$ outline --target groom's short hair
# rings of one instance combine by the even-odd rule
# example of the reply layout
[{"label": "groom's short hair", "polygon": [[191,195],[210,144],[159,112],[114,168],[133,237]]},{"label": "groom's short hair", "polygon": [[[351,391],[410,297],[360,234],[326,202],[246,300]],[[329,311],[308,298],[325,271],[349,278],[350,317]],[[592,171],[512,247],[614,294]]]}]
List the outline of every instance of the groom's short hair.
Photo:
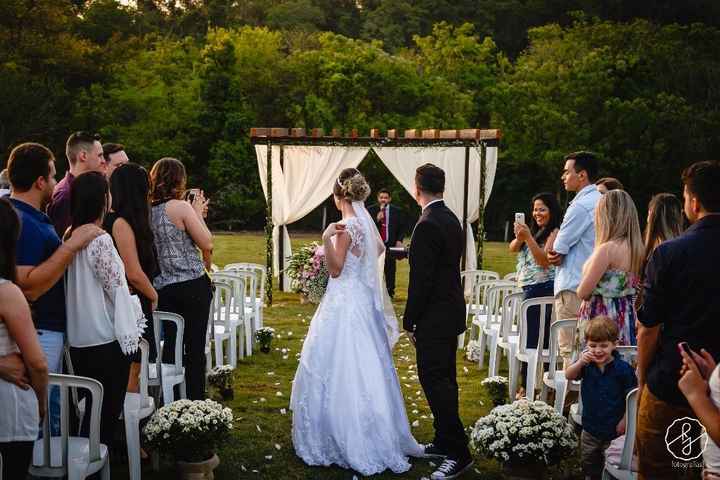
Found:
[{"label": "groom's short hair", "polygon": [[417,168],[415,180],[419,189],[423,191],[435,195],[444,193],[445,183],[445,172],[440,168],[432,164],[428,163]]}]

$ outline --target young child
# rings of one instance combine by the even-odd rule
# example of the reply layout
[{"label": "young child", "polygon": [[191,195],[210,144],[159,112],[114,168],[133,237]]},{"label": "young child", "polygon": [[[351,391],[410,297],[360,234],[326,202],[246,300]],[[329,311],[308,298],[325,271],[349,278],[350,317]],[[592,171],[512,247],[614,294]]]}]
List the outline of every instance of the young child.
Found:
[{"label": "young child", "polygon": [[585,479],[600,479],[604,465],[604,453],[611,441],[625,432],[625,403],[627,393],[638,385],[633,368],[621,358],[616,349],[619,333],[617,324],[607,316],[597,316],[586,322],[584,330],[586,342],[586,347],[579,360],[566,368],[565,373],[567,380],[582,379],[581,391],[583,406],[582,421],[581,448],[582,468]]}]

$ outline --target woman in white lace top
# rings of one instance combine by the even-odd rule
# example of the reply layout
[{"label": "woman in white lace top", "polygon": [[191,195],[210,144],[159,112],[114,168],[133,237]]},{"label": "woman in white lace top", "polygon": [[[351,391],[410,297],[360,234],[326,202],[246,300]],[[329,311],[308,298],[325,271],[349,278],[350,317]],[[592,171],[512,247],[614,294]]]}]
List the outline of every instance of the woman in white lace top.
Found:
[{"label": "woman in white lace top", "polygon": [[22,292],[13,282],[15,275],[16,244],[20,229],[20,222],[16,213],[10,203],[4,199],[0,199],[0,356],[18,356],[27,368],[27,378],[18,381],[22,386],[0,379],[0,453],[3,459],[3,466],[0,477],[9,479],[25,478],[31,458],[34,440],[37,438],[39,421],[44,415],[47,395],[48,369],[46,359],[39,342],[27,302]]},{"label": "woman in white lace top", "polygon": [[[75,374],[96,379],[102,383],[104,391],[101,419],[101,444],[111,445],[126,391],[130,362],[130,355],[136,351],[145,323],[138,299],[130,294],[122,261],[109,234],[103,234],[96,238],[84,249],[77,254],[68,269],[66,279],[67,335],[73,367]],[[109,204],[108,185],[104,176],[96,172],[90,172],[76,177],[71,188],[71,207],[72,225],[67,237],[71,236],[74,229],[88,223],[101,225]],[[89,415],[85,415],[83,432],[87,432]]]}]

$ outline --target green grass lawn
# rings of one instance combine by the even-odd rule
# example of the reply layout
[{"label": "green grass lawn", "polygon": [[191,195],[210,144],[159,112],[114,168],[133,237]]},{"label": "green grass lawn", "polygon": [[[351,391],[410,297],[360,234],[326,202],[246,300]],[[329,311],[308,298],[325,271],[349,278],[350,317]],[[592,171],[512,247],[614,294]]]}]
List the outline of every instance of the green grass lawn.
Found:
[{"label": "green grass lawn", "polygon": [[[265,324],[276,328],[277,336],[270,354],[257,353],[240,362],[235,372],[235,399],[227,403],[233,410],[235,417],[234,430],[230,439],[218,452],[222,463],[215,472],[217,480],[256,478],[279,480],[290,479],[353,479],[354,472],[338,468],[324,468],[308,467],[295,456],[291,439],[291,413],[288,408],[292,381],[296,369],[303,338],[315,309],[314,305],[301,305],[297,295],[274,291],[274,305],[265,309]],[[430,411],[418,381],[412,379],[415,374],[415,351],[404,336],[395,348],[395,363],[403,390],[410,422],[419,421],[419,426],[412,429],[415,436],[420,443],[432,440],[432,423]],[[465,425],[470,426],[490,410],[491,403],[480,387],[480,382],[488,373],[465,359],[459,350],[458,355],[458,380],[460,391],[460,414]],[[215,263],[222,266],[228,263],[245,261],[265,263],[264,236],[254,233],[241,233],[230,235],[217,235],[215,243]],[[504,274],[514,270],[515,258],[508,253],[505,244],[488,242],[485,251],[485,268]],[[497,463],[477,457],[475,471],[463,478],[503,479]],[[419,479],[430,475],[432,468],[427,460],[414,460],[412,469],[404,475],[382,474],[374,478]],[[408,277],[408,262],[404,261],[398,265],[397,280],[396,310],[401,314],[406,296]],[[174,466],[169,462],[164,462],[161,471],[154,473],[144,467],[144,479],[175,479]],[[316,235],[293,235],[293,245],[297,246],[317,239]],[[552,478],[573,478],[565,471],[552,471]],[[122,468],[114,468],[114,478],[127,478]]]}]

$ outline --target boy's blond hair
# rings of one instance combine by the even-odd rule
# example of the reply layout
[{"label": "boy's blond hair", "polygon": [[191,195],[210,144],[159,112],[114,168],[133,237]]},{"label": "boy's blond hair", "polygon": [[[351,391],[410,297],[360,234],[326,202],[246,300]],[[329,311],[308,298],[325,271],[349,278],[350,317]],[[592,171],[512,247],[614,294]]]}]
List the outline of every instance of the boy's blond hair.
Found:
[{"label": "boy's blond hair", "polygon": [[601,315],[593,318],[586,323],[584,330],[586,341],[603,342],[607,341],[612,342],[616,342],[619,337],[619,332],[617,324],[607,316]]}]

